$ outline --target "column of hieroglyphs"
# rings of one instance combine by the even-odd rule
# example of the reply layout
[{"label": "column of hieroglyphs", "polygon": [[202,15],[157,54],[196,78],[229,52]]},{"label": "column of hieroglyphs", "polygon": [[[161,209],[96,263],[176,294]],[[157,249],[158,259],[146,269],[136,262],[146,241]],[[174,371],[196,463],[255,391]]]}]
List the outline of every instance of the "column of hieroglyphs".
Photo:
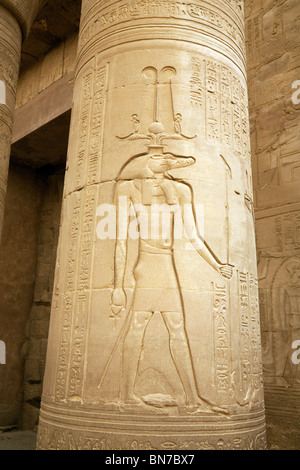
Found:
[{"label": "column of hieroglyphs", "polygon": [[[265,448],[264,415],[251,172],[242,1],[193,2],[144,0],[83,0],[78,60],[58,254],[38,442],[39,449],[244,449]],[[184,221],[185,239],[179,228]],[[165,217],[168,213],[169,231]]]},{"label": "column of hieroglyphs", "polygon": [[267,426],[269,447],[275,449],[299,449],[300,441],[300,242],[300,161],[299,157],[300,141],[300,67],[299,49],[300,43],[299,26],[300,4],[291,0],[286,0],[277,5],[273,2],[260,3],[246,0],[246,25],[248,49],[248,72],[250,99],[250,115],[252,126],[252,141],[258,264],[259,292],[261,312],[264,376]]},{"label": "column of hieroglyphs", "polygon": [[9,161],[14,109],[19,70],[22,39],[26,37],[29,31],[30,27],[39,7],[42,2],[39,0],[0,0],[0,234],[2,229]]}]

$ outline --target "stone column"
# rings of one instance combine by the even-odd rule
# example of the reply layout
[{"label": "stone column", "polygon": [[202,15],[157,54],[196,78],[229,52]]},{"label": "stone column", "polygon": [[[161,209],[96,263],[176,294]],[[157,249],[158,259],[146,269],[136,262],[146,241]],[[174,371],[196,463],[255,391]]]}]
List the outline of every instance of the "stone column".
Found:
[{"label": "stone column", "polygon": [[41,3],[40,0],[0,0],[0,236],[2,229],[6,190],[10,151],[14,109],[20,62],[22,38],[26,37],[36,14]]},{"label": "stone column", "polygon": [[[51,320],[38,441],[38,449],[265,449],[265,435],[259,318],[245,63],[245,45],[242,2],[213,0],[209,2],[157,1],[107,1],[83,0],[77,71]],[[158,206],[163,213],[165,219],[159,219]],[[166,229],[164,233],[154,231],[156,227]]]}]

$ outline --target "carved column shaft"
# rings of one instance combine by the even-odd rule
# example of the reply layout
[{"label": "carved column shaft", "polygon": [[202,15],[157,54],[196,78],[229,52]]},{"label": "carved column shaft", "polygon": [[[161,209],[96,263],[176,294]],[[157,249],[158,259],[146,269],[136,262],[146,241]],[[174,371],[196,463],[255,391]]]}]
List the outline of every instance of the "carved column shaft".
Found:
[{"label": "carved column shaft", "polygon": [[16,20],[7,10],[0,6],[0,81],[1,85],[0,108],[0,226],[2,230],[6,190],[9,161],[14,109],[20,58],[21,44],[22,39],[21,30]]},{"label": "carved column shaft", "polygon": [[18,80],[19,68],[21,52],[22,37],[26,37],[32,22],[38,10],[40,2],[37,0],[28,0],[18,1],[0,0],[0,235],[2,230],[8,170],[9,164],[10,150],[16,92]]},{"label": "carved column shaft", "polygon": [[30,30],[32,24],[40,8],[45,4],[46,0],[0,0],[0,5],[12,14],[19,24],[21,28],[24,38],[26,38]]},{"label": "carved column shaft", "polygon": [[[228,1],[194,2],[142,0],[121,2],[85,0],[83,4],[78,60],[57,264],[38,444],[38,448],[107,449],[250,449],[265,447],[260,340],[252,193],[242,2]],[[176,212],[169,220],[172,230],[154,235],[157,205]],[[186,234],[176,231],[178,220],[184,223]],[[132,225],[137,216],[139,227]]]}]

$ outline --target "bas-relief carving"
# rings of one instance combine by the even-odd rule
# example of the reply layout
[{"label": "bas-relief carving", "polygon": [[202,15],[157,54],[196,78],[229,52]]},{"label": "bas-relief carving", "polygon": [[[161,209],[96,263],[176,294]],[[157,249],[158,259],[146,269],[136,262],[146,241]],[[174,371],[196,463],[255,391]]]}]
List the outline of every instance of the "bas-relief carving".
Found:
[{"label": "bas-relief carving", "polygon": [[257,284],[257,280],[253,274],[242,272],[237,272],[237,282],[239,301],[239,308],[240,312],[239,325],[240,342],[239,365],[231,374],[231,395],[239,406],[246,407],[251,410],[257,408],[259,409],[263,400],[262,387],[263,380],[262,375],[260,333],[259,310],[259,305]]},{"label": "bas-relief carving", "polygon": [[215,142],[221,142],[239,153],[245,157],[250,155],[248,112],[247,93],[245,87],[238,76],[228,67],[219,63],[214,60],[208,60],[199,56],[194,55],[191,59],[191,64],[192,76],[190,80],[190,99],[192,104],[206,121],[205,129],[206,133],[205,138]]},{"label": "bas-relief carving", "polygon": [[[63,326],[60,341],[55,396],[58,401],[64,401],[68,398],[74,401],[81,401],[84,373],[84,359],[87,337],[86,329],[88,322],[90,307],[90,291],[91,283],[92,251],[96,231],[95,224],[95,218],[97,202],[97,189],[93,184],[99,180],[99,172],[101,167],[106,85],[108,66],[97,68],[89,68],[82,77],[80,86],[81,96],[79,108],[80,132],[76,136],[75,144],[76,160],[75,172],[71,174],[76,188],[82,188],[85,184],[89,185],[83,196],[82,192],[75,192],[72,200],[67,203],[71,205],[71,221],[69,245],[66,272],[64,283],[66,289],[63,302],[58,304],[64,313],[61,321]],[[68,187],[66,183],[65,194],[68,194]]]},{"label": "bas-relief carving", "polygon": [[[156,202],[167,204],[192,203],[192,189],[184,180],[179,182],[168,176],[167,172],[175,168],[187,167],[195,163],[194,157],[186,157],[164,152],[164,142],[194,139],[198,136],[187,136],[182,125],[182,114],[175,111],[172,80],[176,73],[175,67],[165,67],[159,70],[154,67],[148,67],[142,71],[146,83],[155,89],[152,111],[154,122],[149,126],[148,134],[141,133],[141,122],[144,118],[135,113],[131,116],[132,132],[125,137],[115,136],[120,141],[148,141],[148,152],[141,156],[133,157],[124,165],[119,173],[116,193],[118,197],[128,197],[131,202],[149,204]],[[85,330],[88,319],[89,299],[89,269],[83,269],[76,289],[74,282],[74,277],[78,268],[74,261],[80,256],[79,239],[80,226],[86,227],[88,223],[92,223],[90,211],[86,213],[91,219],[83,224],[82,201],[80,191],[76,196],[77,200],[73,212],[71,238],[74,248],[70,247],[69,268],[67,273],[63,327],[60,349],[56,391],[56,400],[82,401],[83,389],[83,370],[81,366],[84,354]],[[174,294],[171,304],[165,307],[166,311],[162,316],[170,336],[171,358],[180,356],[176,352],[176,338],[183,337],[185,343],[184,364],[179,364],[174,360],[175,370],[190,370],[184,377],[178,372],[184,391],[189,397],[187,402],[192,410],[198,399],[199,410],[201,401],[198,395],[191,352],[184,324],[185,315],[183,305],[182,294],[172,253],[172,240],[169,240],[164,252],[146,254],[141,250],[139,263],[136,267],[135,278],[140,264],[151,264],[153,256],[158,262],[160,257],[169,261],[169,275],[163,276],[162,283],[169,277]],[[97,133],[92,141],[91,148],[96,156],[92,161],[100,165],[101,135],[100,129],[104,127],[103,114],[107,66],[94,71],[90,68],[82,75],[82,99],[80,110],[81,130],[78,135],[76,180],[79,188],[83,183],[83,165],[90,170],[84,180],[89,183],[97,181],[96,169],[82,153],[86,151],[84,143],[91,134],[89,123],[96,124]],[[220,296],[220,284],[215,284],[216,297],[214,301],[215,323],[215,383],[218,393],[227,393],[230,398],[236,397],[236,403],[242,406],[252,403],[251,387],[238,394],[236,380],[232,381],[231,360],[229,356],[230,330],[229,310],[225,312],[224,306],[218,311],[218,302],[225,302]],[[114,352],[121,342],[126,356],[126,348],[133,349],[128,331],[132,330],[131,336],[139,336],[135,353],[136,367],[131,368],[128,384],[122,389],[121,394],[131,395],[124,400],[155,407],[178,406],[178,400],[169,394],[143,392],[143,401],[134,396],[133,390],[140,354],[143,350],[142,343],[149,322],[154,312],[159,310],[153,307],[152,312],[146,311],[144,305],[129,313],[113,351]],[[226,234],[227,240],[227,257],[222,274],[230,277],[232,270],[230,263],[230,234],[228,184],[232,177],[232,171],[225,158],[221,155],[219,160],[223,162],[227,188],[225,204],[227,224]],[[165,116],[162,87],[166,89],[171,101],[169,113],[171,117],[168,127],[172,131],[166,132],[159,118],[161,113]],[[137,286],[134,298],[146,299],[150,289],[142,278],[141,287]],[[122,272],[124,267],[117,265],[126,263],[125,259],[116,261],[116,272]],[[144,268],[139,271],[147,271],[148,281],[155,277],[155,272]],[[211,251],[207,254],[213,264],[218,262]],[[212,91],[216,89],[212,79],[208,81]],[[119,291],[114,295],[124,300],[124,294]],[[90,250],[85,255],[85,260],[89,260]],[[161,263],[163,275],[166,263]],[[112,307],[119,312],[121,306]],[[68,345],[71,341],[73,345],[71,351]],[[108,362],[108,368],[113,356],[113,352]],[[128,363],[132,363],[128,352]],[[153,299],[161,297],[153,294]],[[105,369],[102,379],[107,375]],[[72,362],[72,368],[67,367]]]},{"label": "bas-relief carving", "polygon": [[276,230],[277,248],[280,253],[284,256],[293,252],[296,254],[300,247],[300,212],[292,212],[275,218],[276,225]]},{"label": "bas-relief carving", "polygon": [[259,279],[261,283],[260,292],[260,300],[262,323],[262,336],[264,372],[267,383],[272,383],[285,387],[294,386],[299,383],[300,371],[299,365],[292,364],[292,344],[294,340],[298,340],[300,336],[299,326],[300,310],[299,298],[300,294],[299,288],[300,284],[300,263],[296,228],[299,214],[294,212],[276,218],[275,225],[277,232],[278,252],[263,250],[259,251],[258,264]]},{"label": "bas-relief carving", "polygon": [[[270,189],[275,188],[293,183],[297,183],[300,179],[300,174],[299,155],[298,150],[294,153],[290,153],[285,156],[282,155],[282,150],[280,156],[275,150],[270,150],[267,155],[269,160],[269,164],[267,170],[262,172],[258,175],[259,183],[257,190],[260,191],[270,188]],[[291,142],[291,139],[288,141]]]},{"label": "bas-relief carving", "polygon": [[[77,77],[73,132],[65,197],[69,202],[69,226],[64,236],[70,238],[67,253],[62,255],[62,295],[58,295],[57,302],[63,325],[60,336],[54,405],[75,402],[76,409],[84,409],[87,404],[104,413],[152,418],[180,416],[184,419],[197,419],[197,414],[201,417],[227,419],[230,410],[242,412],[249,411],[257,404],[261,410],[260,383],[259,342],[255,270],[242,260],[246,281],[240,279],[231,250],[230,238],[234,231],[231,205],[234,197],[246,226],[254,222],[249,215],[249,165],[249,148],[245,81],[226,65],[193,53],[188,55],[195,68],[188,69],[191,84],[184,89],[174,77],[180,73],[177,59],[162,66],[162,56],[157,60],[143,57],[140,73],[143,78],[135,82],[136,71],[130,71],[122,84],[126,71],[118,64],[122,80],[116,81],[116,59],[108,52],[85,62]],[[212,249],[197,235],[190,236],[200,256],[193,252],[194,260],[201,259],[208,273],[208,292],[200,293],[211,307],[196,306],[201,315],[208,314],[210,327],[213,371],[199,377],[199,362],[203,362],[193,349],[197,346],[196,328],[186,325],[190,307],[185,301],[174,254],[174,236],[145,239],[137,229],[138,257],[132,271],[136,285],[131,293],[124,287],[124,272],[132,260],[124,239],[117,239],[114,252],[115,286],[109,282],[96,293],[92,289],[93,267],[101,261],[94,258],[96,241],[91,234],[95,231],[91,214],[96,211],[98,193],[93,190],[108,181],[116,197],[126,197],[129,204],[143,204],[147,211],[154,202],[167,206],[194,203],[193,186],[199,180],[184,176],[201,157],[193,151],[203,142],[215,147],[218,170],[222,176],[222,217],[218,229],[226,234],[226,246],[210,243]],[[162,448],[210,448],[252,448],[258,445],[253,437],[233,436],[230,430],[230,436],[215,442],[206,439],[189,441],[176,442],[171,439],[162,444]],[[150,323],[154,317],[160,320],[159,338],[164,335],[164,357],[158,362],[138,370],[146,352],[146,341]],[[85,440],[81,431],[79,444],[75,433],[57,435],[54,431],[53,447],[79,446],[110,448],[109,438]],[[200,118],[201,106],[205,109],[205,119],[196,133],[186,116],[190,96],[190,109]],[[110,445],[125,448],[154,446],[149,441],[119,442],[114,438]],[[112,377],[121,384],[113,398],[105,393]],[[243,327],[239,329],[239,300],[243,305]],[[173,375],[174,387],[164,369],[167,360]],[[244,336],[242,353],[235,341],[241,332]],[[246,284],[247,302],[236,294]],[[150,121],[146,124],[145,113],[139,104],[144,99]],[[219,143],[229,148],[225,156],[220,155]],[[198,69],[204,87],[198,95]],[[120,369],[114,369],[114,356],[119,355]],[[125,99],[128,92],[132,102],[127,110]],[[95,332],[95,313],[97,309],[99,330]],[[124,112],[117,114],[114,110],[123,104]],[[108,178],[105,171],[109,162],[112,168]],[[199,390],[200,380],[205,386],[205,393]],[[40,446],[50,447],[46,437]],[[180,91],[188,97],[175,99]],[[143,83],[147,85],[146,94],[142,92]],[[213,397],[210,404],[205,396]],[[194,219],[192,229],[197,233]],[[175,168],[178,176],[172,176]],[[220,253],[221,263],[216,253]],[[132,216],[138,218],[136,211]]]},{"label": "bas-relief carving", "polygon": [[[299,250],[295,243],[295,238],[294,243],[290,245],[280,244],[281,252],[262,252],[266,257],[267,262],[264,267],[260,290],[260,306],[262,321],[262,341],[266,408],[268,415],[267,424],[269,445],[271,449],[281,448],[294,449],[299,448],[299,398],[300,366],[293,363],[292,358],[293,351],[292,346],[293,341],[300,338],[299,320],[300,316],[299,304],[300,288],[300,265]],[[295,219],[295,213],[290,213],[288,219]],[[281,216],[282,221],[287,216]],[[281,234],[285,233],[285,229]]]},{"label": "bas-relief carving", "polygon": [[[154,19],[159,18],[172,18],[180,20],[189,20],[218,30],[220,34],[224,34],[238,46],[244,53],[244,38],[242,24],[237,24],[228,16],[222,15],[219,9],[212,5],[208,9],[207,4],[202,3],[201,5],[191,2],[187,2],[163,0],[132,0],[122,2],[118,6],[116,4],[105,6],[94,16],[92,22],[90,19],[83,24],[80,39],[80,47],[83,48],[93,37],[102,33],[107,29],[117,24],[121,24],[127,21],[132,21],[144,18]],[[86,9],[89,9],[87,4]]]},{"label": "bas-relief carving", "polygon": [[106,95],[109,72],[109,64],[99,67],[95,65],[96,60],[92,59],[77,83],[80,99],[75,104],[74,114],[78,113],[79,127],[79,131],[71,129],[71,144],[76,160],[76,165],[70,165],[70,175],[67,174],[65,189],[65,194],[69,194],[71,190],[83,188],[86,184],[91,185],[99,182],[102,161],[104,130],[104,120],[106,101]]},{"label": "bas-relief carving", "polygon": [[214,323],[215,350],[214,353],[215,357],[214,360],[215,364],[214,371],[214,385],[219,392],[231,395],[235,394],[232,388],[232,383],[231,379],[232,375],[231,340],[230,321],[229,314],[230,316],[230,311],[228,307],[229,302],[228,295],[228,287],[224,284],[213,284],[213,301]]},{"label": "bas-relief carving", "polygon": [[266,450],[267,445],[265,433],[260,430],[253,433],[244,433],[240,435],[218,438],[210,438],[201,440],[187,439],[177,439],[166,441],[165,442],[161,436],[159,444],[153,442],[153,437],[145,440],[140,438],[130,440],[117,438],[113,436],[106,438],[97,437],[91,432],[86,431],[78,436],[74,431],[63,431],[49,426],[43,423],[39,426],[38,443],[38,449],[63,450],[162,450],[258,450]]},{"label": "bas-relief carving", "polygon": [[278,385],[295,385],[300,383],[300,369],[299,365],[293,364],[291,358],[291,346],[294,341],[300,339],[300,258],[296,257],[292,257],[284,261],[277,271],[273,281],[272,290],[272,301],[273,323],[274,332],[273,339],[273,347],[275,362],[275,380]]},{"label": "bas-relief carving", "polygon": [[68,252],[66,273],[64,281],[65,293],[60,300],[56,296],[56,301],[63,311],[62,321],[62,329],[58,354],[58,363],[56,381],[55,396],[58,401],[64,401],[68,398],[72,401],[81,401],[85,364],[84,359],[86,351],[86,343],[88,339],[87,329],[90,307],[91,272],[93,252],[92,247],[94,243],[95,221],[97,191],[95,187],[91,185],[84,193],[76,192],[72,202],[72,215],[70,231],[71,238]]},{"label": "bas-relief carving", "polygon": [[72,317],[74,306],[74,294],[76,282],[75,280],[76,272],[76,261],[79,255],[79,236],[80,218],[82,199],[82,193],[80,192],[75,195],[75,200],[73,203],[71,221],[71,228],[68,252],[68,259],[66,269],[65,280],[64,284],[65,292],[61,298],[61,302],[60,304],[63,315],[61,318],[61,329],[58,353],[57,373],[55,389],[55,395],[58,400],[64,400],[67,395],[68,365],[69,364],[71,335]]},{"label": "bas-relief carving", "polygon": [[[70,361],[69,352],[67,345],[71,337],[71,326],[70,319],[74,310],[74,296],[69,289],[70,285],[68,282],[68,288],[65,300],[65,310],[66,314],[64,324],[61,347],[61,364],[58,375],[57,396],[58,399],[64,399],[68,396],[66,389],[68,382],[70,387],[69,398],[81,400],[81,393],[77,390],[82,388],[81,380],[78,376],[78,358],[82,361],[82,345],[84,336],[79,325],[75,326],[73,356],[76,357],[72,371],[67,379],[67,365]],[[182,166],[190,165],[194,163],[193,157],[186,158],[171,154],[166,155],[163,151],[162,141],[170,139],[192,139],[183,133],[181,124],[182,114],[174,112],[174,102],[172,108],[174,133],[169,135],[163,131],[162,126],[158,121],[150,127],[148,135],[143,135],[139,133],[140,129],[140,120],[137,114],[132,115],[133,132],[124,138],[129,141],[132,140],[147,139],[150,143],[157,145],[156,151],[162,152],[157,155],[153,154],[153,148],[146,154],[139,170],[149,171],[147,160],[153,160],[155,165],[161,159],[166,166],[166,170]],[[171,67],[164,68],[160,73],[153,67],[144,70],[144,75],[147,81],[155,79],[153,83],[157,88],[161,80],[169,90],[171,98],[173,96],[172,83],[172,77],[176,71]],[[80,143],[82,138],[87,138],[87,126],[85,122],[87,115],[86,106],[88,106],[92,96],[91,85],[93,82],[93,73],[89,71],[84,75],[83,82],[83,101],[81,115],[83,120],[82,131],[79,135],[79,141]],[[145,395],[146,403],[155,402],[156,406],[161,406],[162,402],[169,404],[174,404],[174,399],[166,397],[150,395],[151,397]],[[132,158],[129,165],[124,165],[122,171],[127,172],[126,180],[135,180],[130,173],[138,171],[134,167],[139,159]],[[164,178],[161,187],[166,186],[161,195],[155,195],[163,199],[167,197],[163,194],[170,194],[170,189],[173,194],[175,189],[175,199],[176,197],[176,189],[166,183],[169,181]],[[79,228],[80,207],[82,203],[78,201],[77,208],[74,213],[78,224],[72,225],[74,234],[78,234]],[[76,303],[83,306],[87,309],[87,300],[85,295],[79,294]],[[218,370],[218,387],[221,391],[221,380],[227,383],[226,387],[229,388],[228,376],[224,379],[220,370]],[[100,82],[100,90],[104,90],[103,79],[103,74],[105,69],[104,66],[98,74],[101,78]],[[220,343],[216,346],[216,351],[221,351],[220,345],[222,341],[221,332],[219,329],[219,336],[216,341]],[[83,160],[80,150],[83,146],[79,143],[78,166],[80,166]],[[158,119],[159,106],[153,106],[154,118]],[[227,263],[229,263],[229,232],[227,232]],[[223,156],[226,173],[231,174],[231,170]],[[177,320],[178,324],[182,323],[182,312],[176,312],[180,314]],[[137,191],[138,200],[145,197]],[[217,369],[223,368],[225,365],[217,363]],[[146,318],[141,322],[146,325],[150,318]],[[75,250],[71,258],[75,260],[77,255]],[[76,313],[76,318],[83,315],[82,313]],[[97,138],[92,147],[96,149]],[[101,105],[97,109],[101,116]],[[180,286],[176,285],[180,296]],[[127,187],[124,194],[129,195]],[[143,335],[143,327],[141,327],[141,338]],[[155,102],[157,105],[159,101],[157,96]],[[90,122],[97,122],[92,117]],[[181,304],[178,310],[182,310],[182,299]],[[72,262],[73,270],[75,269],[74,262]],[[71,274],[71,279],[74,274],[74,270]],[[189,188],[186,184],[187,191],[189,192]],[[225,206],[228,207],[228,199]],[[166,80],[162,79],[165,77],[169,78]],[[76,174],[83,174],[81,171]],[[75,236],[74,241],[78,242]],[[100,141],[98,136],[98,146]],[[167,193],[165,191],[169,185]],[[167,328],[171,331],[168,324]],[[145,179],[149,180],[149,176]],[[100,99],[100,104],[103,104]],[[80,335],[78,338],[78,331]],[[189,350],[188,343],[187,350]]]},{"label": "bas-relief carving", "polygon": [[73,336],[71,342],[71,356],[69,366],[70,370],[69,379],[69,388],[68,395],[73,400],[81,400],[82,394],[84,371],[84,359],[86,350],[87,334],[87,325],[90,308],[90,291],[91,277],[92,255],[92,247],[94,242],[95,224],[94,215],[96,211],[96,191],[94,187],[89,187],[86,192],[84,204],[83,219],[79,257],[77,284],[77,290],[75,300],[75,317],[73,321]]},{"label": "bas-relief carving", "polygon": [[[177,405],[176,398],[156,394],[139,398],[134,392],[134,386],[138,369],[139,359],[143,349],[143,340],[150,320],[156,311],[161,314],[169,334],[170,352],[186,395],[186,406],[189,411],[216,409],[199,397],[190,347],[185,325],[185,313],[181,289],[173,253],[174,243],[174,215],[172,215],[171,238],[164,238],[162,227],[159,227],[159,236],[154,239],[140,239],[138,260],[133,273],[136,282],[132,306],[116,344],[122,343],[122,381],[120,399],[122,405],[142,406],[146,404],[160,407]],[[183,180],[176,180],[168,175],[169,171],[194,164],[195,159],[165,152],[164,141],[191,138],[184,135],[178,121],[179,115],[174,112],[174,106],[172,88],[172,76],[176,74],[176,70],[170,67],[163,68],[160,73],[153,67],[149,67],[143,71],[146,81],[153,81],[156,88],[153,109],[155,121],[149,126],[149,133],[144,135],[134,132],[121,139],[127,141],[144,139],[149,141],[148,152],[130,159],[122,168],[117,179],[115,199],[125,198],[129,207],[131,203],[136,207],[142,204],[150,214],[150,209],[155,205],[175,206],[184,213],[185,205],[190,205],[193,212],[193,197],[191,187]],[[126,309],[126,294],[124,290],[124,277],[127,261],[127,241],[121,238],[117,242],[115,254],[115,289],[112,296],[112,310],[115,315]],[[197,233],[196,222],[194,218],[185,227],[189,238],[198,252],[218,273],[226,278],[230,278],[232,274],[232,265],[221,263],[211,249],[205,244]],[[174,124],[174,134],[166,133],[160,119],[161,104],[158,89],[160,81],[165,81],[171,96]],[[104,380],[112,356],[105,369],[99,388]],[[152,226],[148,233],[153,233]],[[117,221],[120,216],[117,211]]]},{"label": "bas-relief carving", "polygon": [[[171,106],[175,133],[168,135],[159,121],[158,109],[162,109],[161,102],[157,107],[157,93],[155,93],[155,100],[156,106],[153,107],[152,112],[157,121],[150,126],[148,135],[140,133],[141,121],[140,116],[136,113],[131,116],[132,126],[132,132],[125,137],[118,137],[119,139],[129,141],[142,140],[148,140],[152,147],[146,154],[138,157],[132,157],[128,163],[124,164],[122,169],[118,177],[117,193],[118,197],[127,197],[136,203],[146,202],[148,193],[148,205],[154,196],[160,203],[167,203],[166,196],[169,192],[168,198],[173,193],[173,199],[168,201],[174,203],[178,200],[177,188],[169,184],[169,190],[166,194],[168,179],[167,181],[161,172],[161,182],[156,184],[156,188],[167,186],[159,191],[155,190],[155,196],[152,188],[149,194],[151,179],[153,172],[151,160],[164,165],[166,170],[172,170],[172,168],[194,164],[194,157],[186,158],[171,154],[164,153],[162,142],[169,139],[189,139],[178,126],[177,119],[178,113],[174,112],[174,104]],[[216,296],[214,300],[215,324],[215,375],[214,382],[217,389],[218,393],[225,393],[232,398],[236,397],[236,403],[242,406],[251,405],[261,400],[254,399],[255,393],[259,388],[261,384],[261,379],[260,368],[259,355],[260,351],[256,349],[256,345],[259,340],[259,336],[258,330],[247,332],[252,346],[248,350],[248,354],[251,355],[253,350],[254,360],[256,369],[255,373],[259,375],[259,380],[253,379],[251,383],[250,372],[245,379],[250,385],[241,393],[237,391],[239,386],[236,382],[232,383],[231,364],[231,358],[229,354],[230,342],[230,322],[228,318],[229,313],[224,306],[227,301],[221,291],[224,288],[227,292],[227,287],[215,284]],[[145,334],[146,328],[153,314],[150,312],[145,312],[145,307],[147,296],[147,290],[145,290],[143,296],[139,295],[134,297],[145,299],[143,305],[139,306],[139,322],[135,314],[131,322],[139,330],[140,340],[135,354],[137,362],[140,354],[143,349],[142,341]],[[131,336],[138,335],[134,328],[128,325],[129,320],[124,323],[118,340],[108,361],[103,373],[100,385],[100,390],[114,355],[118,349],[126,348],[128,342],[127,337],[132,329]],[[151,394],[151,397],[144,392],[143,399],[145,403],[159,407],[176,405],[176,400],[171,395]],[[160,73],[153,67],[144,70],[144,75],[146,79],[152,81],[157,88],[160,83]],[[115,300],[124,304],[113,306],[113,312],[118,313],[124,306],[126,295],[120,287],[115,294]],[[121,263],[122,267],[118,269],[120,261],[115,262],[115,266],[116,272],[124,272],[124,266],[127,257],[124,258],[125,246],[117,250],[121,255]],[[182,300],[178,300],[176,306],[176,310],[178,310],[178,319],[173,326],[182,323],[182,315],[183,311]],[[170,83],[168,83],[168,79],[164,85],[168,89],[171,82],[171,78],[175,72],[171,67],[166,67],[161,71],[169,76]],[[230,228],[226,229],[227,237],[227,263],[230,267],[230,245],[229,241],[230,233]],[[232,178],[232,171],[225,159],[221,156],[224,166],[224,172],[230,178]],[[138,363],[132,373],[130,389],[133,393],[133,384],[136,378]],[[150,270],[145,268],[139,271],[150,271],[150,275],[145,276],[151,281],[151,271],[153,271],[152,278],[155,278],[154,273],[154,268]],[[169,287],[180,291],[180,285],[176,281]],[[163,253],[156,253],[155,258],[158,263],[159,255],[163,258]],[[165,325],[172,335],[172,330],[167,320]],[[142,175],[148,183],[149,188],[146,187],[146,183],[142,184]],[[141,401],[136,399],[133,395],[132,400],[141,405]],[[137,286],[136,290],[137,294],[144,287]],[[187,359],[190,364],[192,364],[191,357],[189,352]],[[191,388],[191,385],[184,383],[184,389]],[[174,262],[172,261],[169,272],[173,271]],[[225,204],[228,210],[228,196]],[[158,308],[153,307],[153,312],[158,311]],[[258,321],[257,311],[254,321]],[[143,260],[135,267],[138,269]],[[171,96],[173,96],[172,88],[171,86],[170,91]],[[188,193],[190,191],[187,184],[186,188]],[[153,299],[157,298],[157,294],[153,295]],[[187,343],[186,351],[190,350]],[[169,243],[168,250],[173,245]],[[174,295],[174,302],[178,296]],[[230,216],[227,210],[227,219]],[[147,260],[147,265],[151,261]],[[164,272],[162,263],[162,273]],[[133,314],[131,310],[129,316]],[[155,152],[161,152],[155,155]],[[247,400],[244,398],[247,394]],[[168,278],[164,275],[164,279]],[[193,374],[192,368],[190,371]],[[170,252],[168,255],[170,259]]]}]

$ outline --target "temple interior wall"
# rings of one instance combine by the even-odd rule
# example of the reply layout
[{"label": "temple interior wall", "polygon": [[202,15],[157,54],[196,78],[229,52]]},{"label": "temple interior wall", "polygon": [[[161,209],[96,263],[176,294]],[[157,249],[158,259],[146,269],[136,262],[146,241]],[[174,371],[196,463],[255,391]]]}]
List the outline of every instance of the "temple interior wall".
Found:
[{"label": "temple interior wall", "polygon": [[42,185],[36,173],[29,168],[22,167],[12,164],[10,168],[4,222],[4,228],[0,253],[0,283],[1,339],[6,343],[6,362],[10,367],[0,367],[0,383],[5,385],[1,387],[0,426],[13,425],[20,422],[23,399],[24,369],[24,349],[26,324],[29,318],[33,300],[38,249],[38,229],[42,198]]},{"label": "temple interior wall", "polygon": [[30,315],[25,330],[26,336],[24,347],[25,360],[24,367],[24,389],[22,419],[22,429],[33,429],[38,422],[39,410],[45,364],[46,353],[52,295],[60,221],[61,206],[64,176],[64,168],[58,168],[46,173],[44,177],[43,197],[39,222],[39,231],[37,247],[37,256],[36,275],[33,299]]},{"label": "temple interior wall", "polygon": [[300,124],[300,105],[293,101],[293,83],[300,79],[300,41],[299,28],[300,6],[299,1],[295,0],[270,1],[246,0],[246,22],[248,65],[248,81],[256,226],[256,231],[263,355],[266,413],[269,448],[300,448],[300,383],[299,366],[293,364],[291,360],[293,352],[292,345],[294,341],[300,339],[300,301],[300,280],[299,276],[300,260]]},{"label": "temple interior wall", "polygon": [[37,62],[33,64],[21,72],[19,79],[16,103],[16,110],[17,110],[36,97],[48,88],[68,74],[74,72],[76,63],[76,57],[78,37],[77,34],[73,34],[63,42],[59,44]]}]

